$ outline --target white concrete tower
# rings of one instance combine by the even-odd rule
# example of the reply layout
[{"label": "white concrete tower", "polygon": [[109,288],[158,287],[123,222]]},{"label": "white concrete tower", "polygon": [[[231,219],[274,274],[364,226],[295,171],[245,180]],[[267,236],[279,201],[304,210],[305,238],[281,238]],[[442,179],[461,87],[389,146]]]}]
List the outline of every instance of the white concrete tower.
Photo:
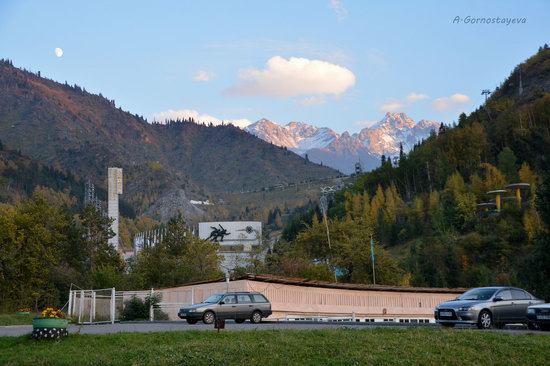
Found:
[{"label": "white concrete tower", "polygon": [[115,234],[113,237],[108,240],[108,243],[116,249],[120,248],[119,247],[119,195],[122,194],[123,190],[122,168],[110,167],[108,169],[108,216],[114,220],[111,225],[111,228]]}]

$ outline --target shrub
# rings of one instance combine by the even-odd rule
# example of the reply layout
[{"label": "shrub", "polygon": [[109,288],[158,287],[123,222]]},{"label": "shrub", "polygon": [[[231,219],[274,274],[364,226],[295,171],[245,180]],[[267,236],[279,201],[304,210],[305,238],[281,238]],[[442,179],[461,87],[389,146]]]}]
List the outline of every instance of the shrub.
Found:
[{"label": "shrub", "polygon": [[[153,294],[146,297],[144,302],[141,298],[134,296],[124,304],[124,308],[121,316],[121,320],[125,321],[138,320],[148,320],[150,316],[150,306],[156,306],[161,300],[161,296],[157,294]],[[159,309],[154,309],[154,320],[168,320],[168,315]]]}]

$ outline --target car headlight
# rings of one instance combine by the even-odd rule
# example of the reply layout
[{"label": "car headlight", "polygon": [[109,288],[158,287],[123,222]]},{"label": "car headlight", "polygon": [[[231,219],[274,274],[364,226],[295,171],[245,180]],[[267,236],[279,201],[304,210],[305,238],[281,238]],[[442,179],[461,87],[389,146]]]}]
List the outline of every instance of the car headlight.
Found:
[{"label": "car headlight", "polygon": [[474,307],[470,306],[463,306],[465,307],[461,307],[456,310],[460,311],[468,311],[472,309]]},{"label": "car headlight", "polygon": [[535,313],[535,309],[533,308],[528,308],[527,311],[528,314],[533,314]]}]

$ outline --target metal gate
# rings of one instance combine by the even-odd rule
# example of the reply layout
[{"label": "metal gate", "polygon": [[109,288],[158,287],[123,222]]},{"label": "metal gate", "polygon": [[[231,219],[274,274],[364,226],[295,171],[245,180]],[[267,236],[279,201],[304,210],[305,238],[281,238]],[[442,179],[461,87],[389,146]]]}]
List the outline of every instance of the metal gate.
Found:
[{"label": "metal gate", "polygon": [[120,319],[120,315],[123,309],[123,297],[113,288],[108,289],[81,290],[71,290],[69,294],[68,311],[68,316],[80,324],[101,323],[113,323]]},{"label": "metal gate", "polygon": [[136,297],[144,301],[148,296],[159,295],[161,299],[165,298],[166,302],[161,300],[155,307],[151,306],[149,310],[149,321],[155,321],[155,310],[160,310],[167,314],[169,319],[173,320],[177,319],[177,312],[181,306],[193,303],[194,291],[188,291],[189,295],[180,291],[160,290],[122,291],[118,291],[114,288],[108,289],[70,290],[69,294],[68,309],[68,316],[79,324],[106,323],[113,323],[120,321],[125,305],[131,298]]}]

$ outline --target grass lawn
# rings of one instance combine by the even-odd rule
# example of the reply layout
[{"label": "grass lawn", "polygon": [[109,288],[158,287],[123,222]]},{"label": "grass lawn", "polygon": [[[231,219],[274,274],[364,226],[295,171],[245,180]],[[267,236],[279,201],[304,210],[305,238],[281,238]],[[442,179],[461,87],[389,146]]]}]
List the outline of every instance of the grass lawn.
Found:
[{"label": "grass lawn", "polygon": [[28,325],[32,324],[32,320],[35,316],[36,318],[40,314],[32,313],[28,315],[18,315],[14,313],[12,314],[0,314],[0,326],[19,325]]},{"label": "grass lawn", "polygon": [[360,330],[350,329],[283,331],[223,331],[219,334],[213,331],[164,332],[160,333],[127,333],[104,335],[72,335],[61,341],[34,341],[27,337],[0,337],[0,365],[7,365],[178,365],[374,365],[390,364],[411,365],[547,365],[550,358],[550,336],[540,335],[519,335],[465,330],[439,329],[399,329],[377,328]]}]

